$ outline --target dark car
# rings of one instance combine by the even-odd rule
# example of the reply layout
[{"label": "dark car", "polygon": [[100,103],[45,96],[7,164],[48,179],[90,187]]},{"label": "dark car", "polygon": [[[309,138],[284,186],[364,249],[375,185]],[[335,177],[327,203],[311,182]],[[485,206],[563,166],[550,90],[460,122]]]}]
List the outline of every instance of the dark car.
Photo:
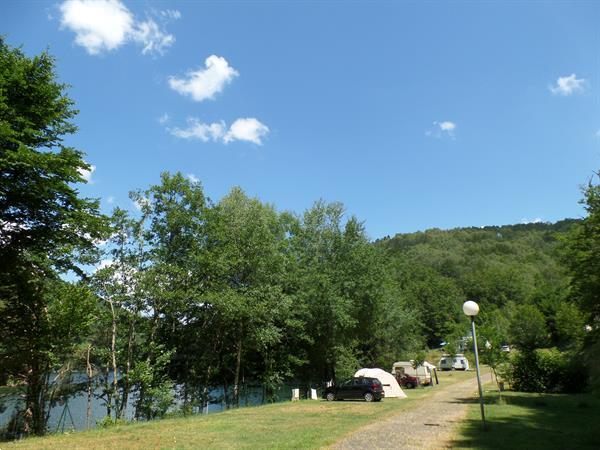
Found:
[{"label": "dark car", "polygon": [[375,401],[380,401],[385,395],[382,384],[377,378],[365,377],[355,377],[336,385],[326,388],[322,397],[329,401],[349,399],[363,399],[368,402]]},{"label": "dark car", "polygon": [[413,388],[417,387],[419,385],[419,381],[418,377],[416,377],[403,373],[398,375],[397,375],[396,379],[401,387],[405,387],[410,389]]}]

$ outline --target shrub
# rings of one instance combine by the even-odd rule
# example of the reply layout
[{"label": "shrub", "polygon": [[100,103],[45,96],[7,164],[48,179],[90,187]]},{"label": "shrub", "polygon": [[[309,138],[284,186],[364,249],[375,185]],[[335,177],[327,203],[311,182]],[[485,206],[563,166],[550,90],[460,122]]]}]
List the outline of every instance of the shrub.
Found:
[{"label": "shrub", "polygon": [[527,392],[580,392],[585,389],[587,378],[586,370],[579,360],[568,353],[553,349],[538,349],[538,350],[523,352],[514,356],[511,361],[510,377],[512,381],[512,389]]}]

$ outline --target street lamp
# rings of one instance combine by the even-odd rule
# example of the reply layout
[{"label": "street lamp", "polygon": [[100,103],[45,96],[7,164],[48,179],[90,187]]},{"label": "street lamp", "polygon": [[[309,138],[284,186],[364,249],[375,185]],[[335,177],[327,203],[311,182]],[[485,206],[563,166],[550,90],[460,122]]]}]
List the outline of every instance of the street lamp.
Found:
[{"label": "street lamp", "polygon": [[473,301],[466,301],[463,305],[463,311],[466,315],[470,317],[471,321],[471,330],[472,334],[476,368],[477,378],[479,393],[479,398],[481,411],[481,415],[484,428],[485,428],[485,419],[483,399],[483,394],[481,382],[479,364],[477,344],[475,326],[474,317],[479,313],[479,307],[477,303]]}]

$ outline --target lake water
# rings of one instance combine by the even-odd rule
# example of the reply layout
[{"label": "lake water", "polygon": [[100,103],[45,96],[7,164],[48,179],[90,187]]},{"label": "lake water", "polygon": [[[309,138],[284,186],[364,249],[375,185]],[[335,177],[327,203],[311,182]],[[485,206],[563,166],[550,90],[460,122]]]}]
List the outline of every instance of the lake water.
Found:
[{"label": "lake water", "polygon": [[[50,411],[48,429],[50,433],[74,430],[82,430],[86,429],[87,404],[87,392],[80,392],[69,396],[67,400],[53,406]],[[22,399],[16,394],[0,397],[0,430],[4,429],[7,424],[11,419],[17,407],[22,406]],[[240,407],[260,405],[264,403],[264,396],[262,386],[245,386],[241,389],[240,400]],[[193,412],[197,414],[201,413],[208,414],[223,411],[226,407],[223,401],[223,388],[218,388],[210,391],[209,398],[213,400],[204,408],[196,408]],[[98,422],[106,416],[106,407],[104,401],[99,397],[103,389],[97,388],[92,396],[90,428],[94,428]],[[292,388],[301,388],[303,384],[284,384],[279,387],[277,394],[276,401],[286,401],[291,399]],[[126,420],[133,420],[134,407],[136,396],[131,394],[126,411]],[[181,405],[182,401],[177,401],[170,411],[176,411]],[[306,395],[306,385],[301,391],[301,397]]]}]

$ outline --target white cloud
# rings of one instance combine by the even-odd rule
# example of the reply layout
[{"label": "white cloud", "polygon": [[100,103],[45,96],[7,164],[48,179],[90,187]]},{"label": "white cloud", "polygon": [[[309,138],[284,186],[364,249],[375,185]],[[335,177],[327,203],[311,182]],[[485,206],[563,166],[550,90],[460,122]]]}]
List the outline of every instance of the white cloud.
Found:
[{"label": "white cloud", "polygon": [[269,128],[256,119],[254,118],[238,118],[231,126],[224,138],[224,142],[227,143],[236,140],[247,141],[252,142],[258,145],[262,145],[262,138],[268,134]]},{"label": "white cloud", "polygon": [[186,177],[193,183],[198,183],[200,181],[199,178],[192,174],[188,174]]},{"label": "white cloud", "polygon": [[167,130],[174,136],[185,139],[197,139],[207,143],[209,140],[216,141],[222,139],[225,135],[226,127],[224,122],[216,122],[209,124],[204,123],[195,118],[189,118],[187,121],[189,127],[182,129],[178,127]]},{"label": "white cloud", "polygon": [[[142,46],[142,54],[160,54],[175,41],[174,36],[164,31],[163,27],[149,17],[145,21],[137,20],[128,8],[119,0],[65,0],[59,7],[61,14],[61,27],[69,29],[76,34],[75,42],[86,49],[89,54],[95,55],[107,51],[112,51],[129,42],[134,42]],[[175,19],[180,17],[180,13],[163,15],[164,11],[159,12],[163,22],[167,19]]]},{"label": "white cloud", "polygon": [[523,218],[521,221],[522,224],[528,224],[532,223],[535,224],[539,223],[543,223],[543,219],[539,217],[535,217],[537,218],[531,219],[531,220],[527,218]]},{"label": "white cloud", "polygon": [[447,137],[454,138],[454,132],[458,126],[454,122],[448,121],[441,121],[443,122],[433,121],[433,129],[426,130],[425,135],[434,137],[438,138]]},{"label": "white cloud", "polygon": [[228,143],[235,141],[243,141],[252,142],[258,145],[262,145],[262,139],[269,133],[269,128],[264,124],[255,118],[240,118],[234,121],[228,130],[225,122],[215,122],[210,124],[204,123],[194,117],[187,120],[188,124],[188,128],[171,128],[167,130],[172,134],[177,137],[191,140],[196,139],[205,142],[210,141]]},{"label": "white cloud", "polygon": [[448,121],[445,121],[438,124],[441,130],[449,133],[454,131],[456,127],[456,124],[452,122]]},{"label": "white cloud", "polygon": [[154,20],[150,19],[138,23],[132,33],[133,39],[144,47],[142,49],[142,54],[163,54],[165,50],[175,42],[174,36],[165,32]]},{"label": "white cloud", "polygon": [[231,67],[225,58],[214,55],[212,55],[205,59],[205,68],[194,71],[189,71],[184,78],[180,78],[172,76],[169,79],[169,86],[182,95],[188,95],[194,100],[200,102],[205,100],[214,98],[214,96],[222,91],[227,84],[231,83],[233,79],[239,75],[238,71]]},{"label": "white cloud", "polygon": [[106,200],[107,203],[109,204],[113,204],[115,199],[114,196],[109,196]]},{"label": "white cloud", "polygon": [[560,95],[567,96],[583,91],[585,86],[586,80],[584,79],[578,79],[574,73],[568,76],[558,78],[555,86],[550,86],[549,88],[552,93]]},{"label": "white cloud", "polygon": [[170,118],[169,114],[165,113],[157,119],[160,125],[165,124],[170,120]]},{"label": "white cloud", "polygon": [[78,169],[78,171],[81,176],[87,183],[92,184],[93,184],[92,176],[97,166],[91,165],[89,170],[81,168]]}]

